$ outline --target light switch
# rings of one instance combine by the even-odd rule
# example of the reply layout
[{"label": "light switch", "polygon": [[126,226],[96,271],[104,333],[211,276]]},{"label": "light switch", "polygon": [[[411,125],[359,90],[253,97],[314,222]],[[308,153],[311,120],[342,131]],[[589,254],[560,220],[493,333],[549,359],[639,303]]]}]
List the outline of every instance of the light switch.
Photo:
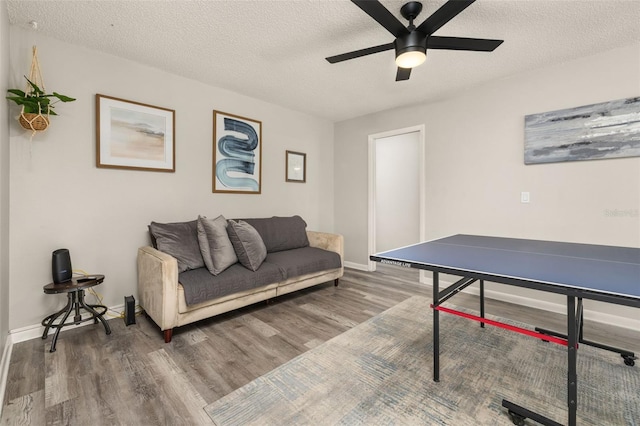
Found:
[{"label": "light switch", "polygon": [[521,192],[521,203],[529,203],[530,201],[530,193],[528,192]]}]

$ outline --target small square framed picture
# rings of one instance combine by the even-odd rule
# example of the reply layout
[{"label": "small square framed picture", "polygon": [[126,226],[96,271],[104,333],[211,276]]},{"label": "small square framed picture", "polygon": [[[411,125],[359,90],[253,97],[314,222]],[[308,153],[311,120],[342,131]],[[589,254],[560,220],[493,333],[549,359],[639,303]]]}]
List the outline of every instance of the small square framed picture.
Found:
[{"label": "small square framed picture", "polygon": [[286,153],[286,182],[291,182],[306,183],[306,154],[287,150]]}]

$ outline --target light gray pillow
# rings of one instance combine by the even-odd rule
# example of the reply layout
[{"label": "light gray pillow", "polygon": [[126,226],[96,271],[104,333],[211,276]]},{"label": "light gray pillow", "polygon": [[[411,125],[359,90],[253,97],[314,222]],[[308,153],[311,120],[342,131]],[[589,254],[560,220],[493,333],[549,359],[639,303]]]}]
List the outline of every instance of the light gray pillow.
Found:
[{"label": "light gray pillow", "polygon": [[242,221],[236,222],[229,220],[227,231],[239,261],[242,265],[251,270],[256,271],[266,258],[267,252],[266,247],[260,235],[255,228],[246,222]]},{"label": "light gray pillow", "polygon": [[188,222],[172,223],[159,223],[153,222],[148,226],[153,240],[155,240],[157,249],[172,256],[177,259],[179,272],[183,272],[187,270],[200,268],[205,266],[199,245],[197,233],[197,220]]},{"label": "light gray pillow", "polygon": [[238,261],[234,248],[229,238],[227,231],[227,220],[221,215],[214,219],[209,219],[199,215],[197,222],[198,239],[200,248],[205,265],[211,274],[217,275]]}]

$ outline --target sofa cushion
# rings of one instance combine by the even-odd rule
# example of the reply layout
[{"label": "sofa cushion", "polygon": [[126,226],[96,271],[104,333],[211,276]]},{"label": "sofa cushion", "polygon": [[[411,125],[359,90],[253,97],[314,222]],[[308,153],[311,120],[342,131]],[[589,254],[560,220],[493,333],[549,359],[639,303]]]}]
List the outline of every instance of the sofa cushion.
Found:
[{"label": "sofa cushion", "polygon": [[290,250],[272,253],[268,254],[264,264],[276,264],[286,279],[306,274],[338,268],[342,267],[340,255],[338,253],[314,247],[304,247]]},{"label": "sofa cushion", "polygon": [[247,219],[242,219],[254,227],[258,232],[262,238],[268,253],[310,246],[306,232],[306,223],[300,216],[284,217],[274,217],[269,218]]},{"label": "sofa cushion", "polygon": [[260,235],[253,226],[241,220],[237,222],[233,221],[228,221],[229,225],[227,229],[229,237],[234,248],[239,261],[241,264],[252,271],[256,271],[266,258],[267,252],[265,245]]},{"label": "sofa cushion", "polygon": [[205,266],[198,241],[197,228],[197,220],[188,222],[170,223],[159,223],[153,222],[149,225],[149,229],[152,236],[152,240],[155,240],[157,249],[176,258],[178,263],[178,271],[182,272],[187,270],[201,268]]},{"label": "sofa cushion", "polygon": [[276,265],[272,264],[263,263],[257,271],[251,271],[240,264],[236,263],[220,274],[216,276],[210,274],[206,268],[202,268],[194,270],[190,270],[179,274],[179,281],[183,288],[187,305],[192,305],[236,293],[257,288],[284,280],[282,273]]},{"label": "sofa cushion", "polygon": [[227,231],[228,224],[226,219],[221,215],[214,219],[209,219],[205,217],[199,216],[197,222],[198,239],[201,252],[205,265],[211,274],[217,275],[238,261],[234,248],[229,238]]}]

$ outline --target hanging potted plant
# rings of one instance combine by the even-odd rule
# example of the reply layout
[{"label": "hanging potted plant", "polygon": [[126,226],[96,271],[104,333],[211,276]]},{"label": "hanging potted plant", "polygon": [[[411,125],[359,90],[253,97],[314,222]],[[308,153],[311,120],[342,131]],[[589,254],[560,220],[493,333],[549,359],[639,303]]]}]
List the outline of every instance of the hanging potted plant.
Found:
[{"label": "hanging potted plant", "polygon": [[49,126],[49,115],[57,115],[54,109],[54,104],[58,102],[68,102],[75,101],[75,99],[55,92],[47,94],[37,85],[25,76],[29,85],[27,90],[23,91],[19,89],[10,89],[7,91],[14,96],[7,96],[8,99],[14,102],[22,107],[21,114],[18,119],[23,128],[34,131],[44,131]]},{"label": "hanging potted plant", "polygon": [[28,83],[24,91],[17,89],[8,89],[8,92],[13,95],[5,98],[14,102],[22,107],[21,113],[18,119],[22,127],[33,132],[32,137],[37,132],[46,130],[49,124],[49,115],[57,115],[53,108],[55,103],[60,102],[68,102],[75,101],[75,99],[55,92],[46,95],[44,84],[40,70],[37,54],[37,47],[33,45],[31,69],[29,77],[24,76]]}]

